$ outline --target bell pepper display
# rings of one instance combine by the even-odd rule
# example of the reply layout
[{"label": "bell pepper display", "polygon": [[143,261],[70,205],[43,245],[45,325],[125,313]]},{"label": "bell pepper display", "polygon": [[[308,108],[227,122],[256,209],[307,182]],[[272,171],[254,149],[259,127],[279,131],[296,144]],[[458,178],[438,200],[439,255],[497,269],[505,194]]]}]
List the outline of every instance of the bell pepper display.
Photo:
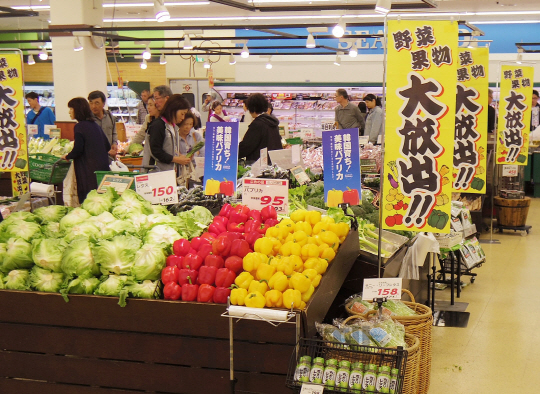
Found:
[{"label": "bell pepper display", "polygon": [[283,294],[283,306],[288,309],[292,308],[297,309],[302,309],[301,307],[302,301],[301,296],[302,298],[301,293],[299,290],[293,289],[287,289]]},{"label": "bell pepper display", "polygon": [[191,279],[189,279],[189,283],[183,286],[182,287],[182,300],[185,301],[195,301],[197,298],[198,293],[199,285],[195,284],[193,284]]},{"label": "bell pepper display", "polygon": [[179,270],[178,267],[174,266],[170,266],[164,268],[161,273],[161,279],[164,285],[165,285],[172,282],[177,283]]},{"label": "bell pepper display", "polygon": [[241,223],[246,223],[248,220],[248,215],[244,213],[235,211],[232,211],[230,215],[229,220],[230,222]]},{"label": "bell pepper display", "polygon": [[328,190],[327,199],[327,206],[330,207],[336,207],[341,204],[343,203],[343,191],[334,189],[329,191]]},{"label": "bell pepper display", "polygon": [[192,248],[198,252],[200,248],[203,244],[210,244],[210,241],[204,238],[200,237],[196,237],[192,239],[190,243]]},{"label": "bell pepper display", "polygon": [[199,287],[197,295],[197,302],[208,303],[212,302],[213,300],[213,296],[215,291],[215,287],[208,284],[203,284],[199,286]]},{"label": "bell pepper display", "polygon": [[194,284],[196,282],[198,274],[198,271],[193,269],[180,269],[178,273],[178,283],[182,286],[189,283],[190,279]]},{"label": "bell pepper display", "polygon": [[251,283],[254,279],[253,275],[252,275],[248,272],[243,272],[235,278],[235,286],[236,284],[239,288],[248,289]]},{"label": "bell pepper display", "polygon": [[235,185],[232,181],[228,181],[225,179],[224,181],[220,182],[219,191],[221,193],[227,196],[233,196],[235,189]]},{"label": "bell pepper display", "polygon": [[347,187],[347,190],[343,192],[343,203],[348,203],[352,206],[359,205],[360,200],[359,195],[359,193],[357,189],[351,189]]},{"label": "bell pepper display", "polygon": [[165,299],[168,300],[178,300],[180,299],[182,294],[182,290],[181,286],[174,282],[169,282],[164,286],[163,293]]},{"label": "bell pepper display", "polygon": [[245,230],[245,226],[243,222],[241,223],[233,222],[229,222],[227,226],[227,230],[230,232],[234,232],[243,233]]},{"label": "bell pepper display", "polygon": [[283,295],[281,291],[277,290],[274,289],[267,292],[266,291],[265,298],[266,302],[265,306],[268,307],[274,307],[281,308],[283,305]]},{"label": "bell pepper display", "polygon": [[249,292],[245,298],[245,303],[246,307],[257,308],[263,308],[266,304],[266,300],[263,294],[257,291],[253,291],[255,292]]},{"label": "bell pepper display", "polygon": [[209,231],[210,232],[216,235],[216,236],[222,234],[222,233],[227,231],[227,226],[222,223],[218,222],[214,222],[212,223],[211,223],[208,229]]},{"label": "bell pepper display", "polygon": [[216,269],[220,269],[220,268],[224,267],[224,261],[223,257],[211,253],[205,258],[204,263],[204,265],[207,266],[216,267]]},{"label": "bell pepper display", "polygon": [[227,268],[232,271],[238,275],[239,273],[243,271],[243,259],[236,255],[232,255],[234,256],[229,256],[225,261],[224,266],[225,264],[225,268]]},{"label": "bell pepper display", "polygon": [[260,211],[256,210],[250,210],[248,217],[248,219],[252,220],[256,220],[260,222],[262,221],[262,219]]},{"label": "bell pepper display", "polygon": [[264,224],[270,227],[272,227],[278,224],[280,222],[276,219],[278,218],[272,218],[264,221]]},{"label": "bell pepper display", "polygon": [[215,279],[215,283],[216,287],[230,287],[234,282],[236,278],[236,274],[232,271],[227,268],[221,268],[217,270]]},{"label": "bell pepper display", "polygon": [[268,290],[268,281],[264,280],[256,281],[258,280],[252,280],[250,284],[248,289],[248,293],[257,292],[261,293],[263,296]]},{"label": "bell pepper display", "polygon": [[250,211],[251,211],[247,206],[239,204],[233,208],[233,212],[240,213],[240,214],[249,215]]},{"label": "bell pepper display", "polygon": [[237,305],[241,306],[245,305],[245,299],[247,296],[247,289],[238,287],[231,289],[231,302],[233,305]]},{"label": "bell pepper display", "polygon": [[293,274],[295,270],[295,264],[293,260],[290,256],[283,256],[283,257],[279,259],[276,266],[276,270],[286,276],[289,276]]},{"label": "bell pepper display", "polygon": [[230,204],[227,203],[223,205],[218,215],[219,216],[226,217],[228,218],[233,210],[233,206]]},{"label": "bell pepper display", "polygon": [[212,196],[220,193],[220,181],[212,179],[210,179],[206,181],[205,186],[205,195],[210,195]]},{"label": "bell pepper display", "polygon": [[261,263],[257,268],[255,278],[258,280],[264,280],[269,281],[276,271],[276,267],[273,266],[269,264],[265,264]]},{"label": "bell pepper display", "polygon": [[252,251],[249,244],[246,240],[240,239],[235,239],[237,240],[233,240],[231,244],[231,248],[230,252],[231,256],[236,256],[242,258],[246,255]]},{"label": "bell pepper display", "polygon": [[193,254],[189,253],[191,254],[186,255],[182,263],[182,268],[186,269],[190,269],[197,270],[200,268],[203,263],[203,259],[200,254]]},{"label": "bell pepper display", "polygon": [[277,219],[277,213],[274,207],[270,205],[267,206],[261,209],[261,218],[263,222],[265,222],[269,219]]},{"label": "bell pepper display", "polygon": [[253,247],[255,243],[258,239],[263,237],[263,235],[257,232],[251,232],[245,234],[245,239],[248,243],[250,247]]},{"label": "bell pepper display", "polygon": [[231,294],[231,290],[230,288],[222,287],[216,287],[216,288],[213,295],[213,302],[215,303],[222,304],[226,304],[228,298]]},{"label": "bell pepper display", "polygon": [[266,255],[270,255],[272,252],[274,244],[273,243],[269,238],[263,237],[262,237],[255,242],[254,247],[254,251]]},{"label": "bell pepper display", "polygon": [[307,276],[310,280],[312,285],[316,288],[319,284],[322,278],[322,274],[321,276],[316,270],[312,269],[305,269],[302,273]]},{"label": "bell pepper display", "polygon": [[201,264],[202,264],[207,256],[211,253],[212,253],[213,248],[212,244],[203,244],[199,249],[199,250],[197,253],[201,260]]},{"label": "bell pepper display", "polygon": [[221,256],[226,257],[228,256],[230,251],[232,242],[228,237],[224,236],[219,236],[212,244],[212,252],[217,255]]},{"label": "bell pepper display", "polygon": [[188,254],[190,252],[191,246],[190,242],[186,239],[178,239],[180,240],[176,240],[173,244],[173,253],[178,256],[184,256]]},{"label": "bell pepper display", "polygon": [[201,266],[199,270],[199,274],[197,279],[197,283],[201,285],[203,284],[207,284],[212,285],[215,283],[216,274],[217,272],[217,268],[213,266]]},{"label": "bell pepper display", "polygon": [[328,262],[325,260],[317,257],[315,258],[311,258],[307,259],[304,263],[304,268],[307,269],[314,269],[317,273],[321,275],[325,273],[328,267]]},{"label": "bell pepper display", "polygon": [[179,268],[182,268],[182,263],[184,259],[184,257],[183,256],[171,255],[167,257],[166,262],[166,266],[175,266]]},{"label": "bell pepper display", "polygon": [[206,232],[202,234],[200,238],[201,238],[207,241],[211,244],[216,238],[217,237],[213,234],[209,232]]},{"label": "bell pepper display", "polygon": [[213,218],[213,223],[219,223],[225,225],[226,227],[229,222],[229,218],[224,216],[217,216]]},{"label": "bell pepper display", "polygon": [[290,281],[290,287],[294,289],[300,291],[298,292],[303,293],[309,289],[309,286],[311,286],[311,282],[309,278],[305,275],[301,273],[295,273],[291,276]]},{"label": "bell pepper display", "polygon": [[268,283],[270,288],[273,290],[277,290],[281,292],[285,291],[289,286],[289,279],[288,279],[286,274],[283,272],[278,271],[271,277]]}]

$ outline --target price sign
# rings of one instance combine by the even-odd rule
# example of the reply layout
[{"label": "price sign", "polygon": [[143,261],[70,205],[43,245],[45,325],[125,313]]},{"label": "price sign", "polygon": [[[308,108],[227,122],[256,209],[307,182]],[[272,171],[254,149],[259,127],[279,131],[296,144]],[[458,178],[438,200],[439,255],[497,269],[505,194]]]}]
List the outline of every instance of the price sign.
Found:
[{"label": "price sign", "polygon": [[378,279],[364,279],[362,299],[367,301],[371,301],[376,298],[401,299],[402,278],[382,278]]},{"label": "price sign", "polygon": [[310,179],[303,168],[300,166],[296,166],[298,167],[295,167],[290,170],[296,179],[300,184],[301,185],[308,183],[309,183]]},{"label": "price sign", "polygon": [[322,131],[326,131],[335,130],[336,129],[335,124],[334,122],[322,122],[321,125],[321,129]]},{"label": "price sign", "polygon": [[503,172],[502,176],[505,177],[514,177],[518,175],[518,166],[516,165],[503,165]]},{"label": "price sign", "polygon": [[105,193],[108,187],[114,188],[117,193],[122,194],[126,190],[131,187],[134,178],[121,176],[111,175],[105,175],[100,184],[97,190],[100,193]]},{"label": "price sign", "polygon": [[309,140],[314,138],[315,137],[314,132],[314,130],[310,128],[304,128],[300,129],[300,137],[304,140]]},{"label": "price sign", "polygon": [[28,135],[30,136],[34,136],[38,135],[38,125],[27,125],[28,131]]},{"label": "price sign", "polygon": [[378,173],[377,168],[377,163],[375,159],[361,159],[361,170],[362,174],[366,174],[370,173],[372,174],[376,174]]},{"label": "price sign", "polygon": [[170,171],[166,171],[135,176],[135,184],[136,192],[144,198],[154,204],[170,205],[178,202],[175,171]]},{"label": "price sign", "polygon": [[301,389],[300,394],[323,394],[324,388],[324,386],[322,385],[313,384],[309,383],[303,383]]},{"label": "price sign", "polygon": [[260,179],[258,178],[245,178],[244,180],[242,198],[242,203],[250,208],[259,210],[269,205],[273,206],[276,210],[278,214],[287,214],[289,210],[288,203],[288,196],[289,180]]}]

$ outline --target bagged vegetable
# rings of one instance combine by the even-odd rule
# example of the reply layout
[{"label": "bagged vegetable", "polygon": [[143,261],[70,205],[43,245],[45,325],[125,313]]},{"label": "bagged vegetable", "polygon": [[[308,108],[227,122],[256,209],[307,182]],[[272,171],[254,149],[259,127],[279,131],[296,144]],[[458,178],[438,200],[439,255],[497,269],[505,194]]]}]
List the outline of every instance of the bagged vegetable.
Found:
[{"label": "bagged vegetable", "polygon": [[24,240],[22,239],[11,238],[7,241],[6,248],[6,253],[2,262],[2,271],[6,273],[13,270],[17,269],[26,268],[31,268],[34,264],[32,256],[32,245]]},{"label": "bagged vegetable", "polygon": [[30,273],[29,280],[31,287],[38,291],[47,292],[58,292],[64,280],[64,274],[52,272],[48,270],[37,267],[39,266],[34,266]]},{"label": "bagged vegetable", "polygon": [[116,296],[120,298],[118,304],[122,307],[126,306],[127,291],[124,287],[130,280],[129,276],[123,275],[111,275],[102,277],[102,281],[99,285],[94,292],[95,295],[110,296]]},{"label": "bagged vegetable", "polygon": [[405,304],[402,302],[403,301],[390,299],[385,302],[382,305],[386,308],[391,311],[393,316],[415,316],[416,312],[410,308]]},{"label": "bagged vegetable", "polygon": [[12,270],[4,277],[4,281],[5,289],[16,290],[29,290],[29,278],[30,274],[28,270],[22,269]]},{"label": "bagged vegetable", "polygon": [[375,310],[375,305],[367,301],[362,300],[362,297],[359,293],[358,295],[354,295],[347,299],[345,303],[351,311],[357,314],[365,314],[371,310]]},{"label": "bagged vegetable", "polygon": [[103,275],[114,274],[118,275],[123,274],[130,274],[133,264],[136,252],[141,248],[141,241],[136,237],[129,235],[121,235],[115,237],[110,240],[100,240],[93,249],[93,254],[96,261],[100,266],[101,271]]},{"label": "bagged vegetable", "polygon": [[338,327],[344,336],[346,343],[354,345],[369,346],[377,346],[377,344],[372,340],[370,336],[365,333],[362,329],[361,320],[354,320],[347,325],[343,325],[342,321],[339,319],[334,319],[334,326]]},{"label": "bagged vegetable", "polygon": [[62,272],[61,265],[64,251],[68,245],[64,240],[58,239],[38,239],[32,241],[32,254],[33,262],[38,266],[44,269],[56,272]]},{"label": "bagged vegetable", "polygon": [[362,323],[362,329],[381,347],[394,348],[398,346],[407,347],[405,340],[405,328],[401,323],[393,321],[390,317],[384,317],[380,320],[378,319],[365,322]]},{"label": "bagged vegetable", "polygon": [[162,249],[151,244],[145,244],[136,252],[131,273],[135,280],[141,281],[144,280],[156,280],[160,278],[161,272],[165,266],[166,258],[165,252]]},{"label": "bagged vegetable", "polygon": [[322,324],[315,322],[316,329],[319,334],[323,339],[323,340],[332,342],[347,343],[344,335],[339,328],[329,324]]},{"label": "bagged vegetable", "polygon": [[88,239],[82,238],[73,241],[67,246],[62,257],[61,270],[69,277],[75,276],[92,275],[94,276],[100,273],[99,267],[95,261],[91,248],[91,244]]}]

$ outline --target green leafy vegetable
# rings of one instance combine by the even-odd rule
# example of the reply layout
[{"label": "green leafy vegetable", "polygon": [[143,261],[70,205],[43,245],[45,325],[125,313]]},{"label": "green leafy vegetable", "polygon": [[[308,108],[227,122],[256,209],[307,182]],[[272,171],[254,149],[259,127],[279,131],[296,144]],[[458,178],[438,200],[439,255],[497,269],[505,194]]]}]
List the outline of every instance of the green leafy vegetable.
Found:
[{"label": "green leafy vegetable", "polygon": [[19,222],[8,225],[3,234],[3,239],[6,240],[10,238],[18,238],[22,239],[26,241],[30,241],[35,238],[38,238],[42,236],[41,229],[40,225],[34,222],[18,221]]},{"label": "green leafy vegetable", "polygon": [[65,216],[69,208],[63,206],[57,205],[49,205],[51,206],[42,207],[35,210],[34,213],[39,219],[42,223],[59,222],[61,218]]},{"label": "green leafy vegetable", "polygon": [[152,205],[134,191],[130,189],[126,189],[123,193],[121,197],[113,203],[112,214],[118,218],[125,220],[129,220],[132,215],[139,214],[143,214],[148,215],[153,212]]},{"label": "green leafy vegetable", "polygon": [[68,276],[98,275],[100,271],[98,266],[94,259],[91,249],[91,244],[89,240],[84,238],[80,238],[73,241],[67,246],[64,252],[61,265],[62,271]]},{"label": "green leafy vegetable", "polygon": [[94,277],[88,276],[82,276],[68,282],[64,284],[62,289],[60,291],[65,301],[70,302],[66,294],[93,294],[95,290],[99,285],[101,283],[99,279]]},{"label": "green leafy vegetable", "polygon": [[31,268],[34,264],[32,256],[32,245],[24,240],[22,239],[12,238],[7,241],[6,248],[6,253],[3,260],[2,265],[2,272],[8,272],[16,269],[27,268]]},{"label": "green leafy vegetable", "polygon": [[110,240],[103,240],[99,241],[93,251],[94,256],[96,261],[99,265],[103,275],[114,274],[129,274],[133,265],[135,255],[141,246],[141,241],[136,237],[128,235],[121,235],[115,237]]},{"label": "green leafy vegetable", "polygon": [[111,275],[107,277],[102,277],[102,281],[93,294],[105,296],[115,296],[119,297],[119,304],[122,308],[126,305],[127,291],[124,287],[130,280],[129,276],[123,275]]},{"label": "green leafy vegetable", "polygon": [[114,189],[109,187],[105,193],[99,193],[95,190],[92,190],[87,196],[82,205],[82,208],[89,212],[90,214],[95,216],[99,215],[104,212],[110,211],[114,202],[118,196]]},{"label": "green leafy vegetable", "polygon": [[146,235],[144,239],[145,244],[150,244],[162,248],[166,249],[170,249],[175,241],[183,237],[173,228],[167,225],[157,225],[150,230]]},{"label": "green leafy vegetable", "polygon": [[51,272],[51,271],[34,266],[30,273],[29,280],[31,287],[38,291],[49,292],[59,292],[61,286],[64,280],[64,274]]},{"label": "green leafy vegetable", "polygon": [[13,270],[8,273],[4,278],[4,284],[6,289],[15,290],[29,290],[29,278],[30,274],[28,270],[22,269],[16,269],[18,270]]},{"label": "green leafy vegetable", "polygon": [[125,286],[131,296],[138,298],[142,298],[151,299],[156,298],[156,290],[158,283],[157,281],[145,280],[141,283],[135,283]]},{"label": "green leafy vegetable", "polygon": [[144,149],[143,145],[137,143],[133,143],[129,145],[128,150],[129,155],[134,156],[139,156],[143,150]]},{"label": "green leafy vegetable", "polygon": [[70,228],[65,237],[65,241],[69,243],[78,238],[84,238],[92,240],[95,240],[99,238],[100,232],[99,228],[93,223],[86,220],[85,222],[77,224]]},{"label": "green leafy vegetable", "polygon": [[156,280],[160,278],[161,271],[165,267],[166,255],[162,249],[151,244],[146,244],[136,252],[133,265],[131,272],[135,280]]},{"label": "green leafy vegetable", "polygon": [[92,216],[85,210],[81,208],[75,208],[60,220],[60,231],[66,232],[72,227],[85,221]]},{"label": "green leafy vegetable", "polygon": [[58,222],[49,222],[41,227],[41,230],[45,238],[60,238],[62,237],[62,233],[60,231],[60,226]]},{"label": "green leafy vegetable", "polygon": [[44,269],[56,272],[62,272],[61,265],[64,251],[68,245],[64,240],[58,239],[38,239],[32,241],[32,254],[33,262],[38,266]]}]

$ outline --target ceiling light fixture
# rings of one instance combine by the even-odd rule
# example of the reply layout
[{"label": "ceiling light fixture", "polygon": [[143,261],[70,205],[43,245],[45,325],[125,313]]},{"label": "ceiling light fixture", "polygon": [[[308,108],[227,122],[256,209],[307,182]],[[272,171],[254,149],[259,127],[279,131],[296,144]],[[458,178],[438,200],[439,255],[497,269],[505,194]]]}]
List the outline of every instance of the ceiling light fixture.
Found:
[{"label": "ceiling light fixture", "polygon": [[75,37],[74,42],[74,51],[78,52],[83,50],[83,47],[80,41],[79,37]]},{"label": "ceiling light fixture", "polygon": [[311,33],[310,32],[307,38],[306,44],[306,48],[315,48],[316,46],[315,40],[313,34]]},{"label": "ceiling light fixture", "polygon": [[207,61],[205,61],[203,65],[204,68],[206,69],[210,69],[210,63]]},{"label": "ceiling light fixture", "polygon": [[49,56],[48,55],[47,51],[45,49],[41,49],[41,50],[38,55],[40,59],[45,61],[46,60],[47,60]]},{"label": "ceiling light fixture", "polygon": [[247,45],[248,44],[244,44],[244,46],[241,53],[241,57],[244,58],[248,58],[249,56],[249,51]]},{"label": "ceiling light fixture", "polygon": [[341,16],[338,23],[333,29],[332,32],[335,37],[339,38],[343,37],[344,34],[346,29],[346,25]]},{"label": "ceiling light fixture", "polygon": [[149,46],[147,46],[145,50],[142,54],[143,59],[147,60],[151,59],[151,54]]},{"label": "ceiling light fixture", "polygon": [[358,51],[356,43],[354,43],[351,48],[349,52],[349,56],[353,58],[357,57],[358,53]]},{"label": "ceiling light fixture", "polygon": [[266,69],[272,69],[273,67],[273,66],[271,62],[271,58],[269,58],[267,63],[266,64]]},{"label": "ceiling light fixture", "polygon": [[340,56],[336,54],[336,58],[334,63],[335,65],[340,66],[341,64],[341,58]]},{"label": "ceiling light fixture", "polygon": [[145,70],[148,67],[146,59],[143,59],[143,60],[140,65],[141,69]]},{"label": "ceiling light fixture", "polygon": [[[123,8],[138,7],[136,8],[143,7],[153,7],[155,3],[149,2],[147,3],[104,3],[102,8]],[[164,7],[177,6],[183,6],[188,5],[186,6],[199,5],[208,5],[211,3],[208,1],[189,1],[185,2],[163,2]],[[50,8],[49,6],[46,7]],[[14,8],[16,7],[11,7]]]},{"label": "ceiling light fixture", "polygon": [[165,54],[161,54],[160,59],[160,64],[163,65],[167,64],[167,60],[166,59]]},{"label": "ceiling light fixture", "polygon": [[377,0],[377,2],[375,8],[375,12],[383,15],[387,15],[390,12],[392,4],[392,0]]},{"label": "ceiling light fixture", "polygon": [[191,42],[190,38],[188,34],[187,33],[184,37],[184,40],[183,49],[188,50],[194,49],[193,48],[193,46]]},{"label": "ceiling light fixture", "polygon": [[230,54],[229,59],[229,64],[232,65],[236,64],[236,60],[233,54]]},{"label": "ceiling light fixture", "polygon": [[27,64],[30,65],[34,65],[35,63],[35,61],[33,55],[29,54],[31,55],[28,55],[28,57]]},{"label": "ceiling light fixture", "polygon": [[521,65],[523,60],[523,56],[524,50],[523,48],[518,48],[517,60],[516,62]]},{"label": "ceiling light fixture", "polygon": [[154,9],[155,19],[159,22],[165,22],[169,20],[170,18],[170,14],[163,2],[163,0],[154,0]]}]

